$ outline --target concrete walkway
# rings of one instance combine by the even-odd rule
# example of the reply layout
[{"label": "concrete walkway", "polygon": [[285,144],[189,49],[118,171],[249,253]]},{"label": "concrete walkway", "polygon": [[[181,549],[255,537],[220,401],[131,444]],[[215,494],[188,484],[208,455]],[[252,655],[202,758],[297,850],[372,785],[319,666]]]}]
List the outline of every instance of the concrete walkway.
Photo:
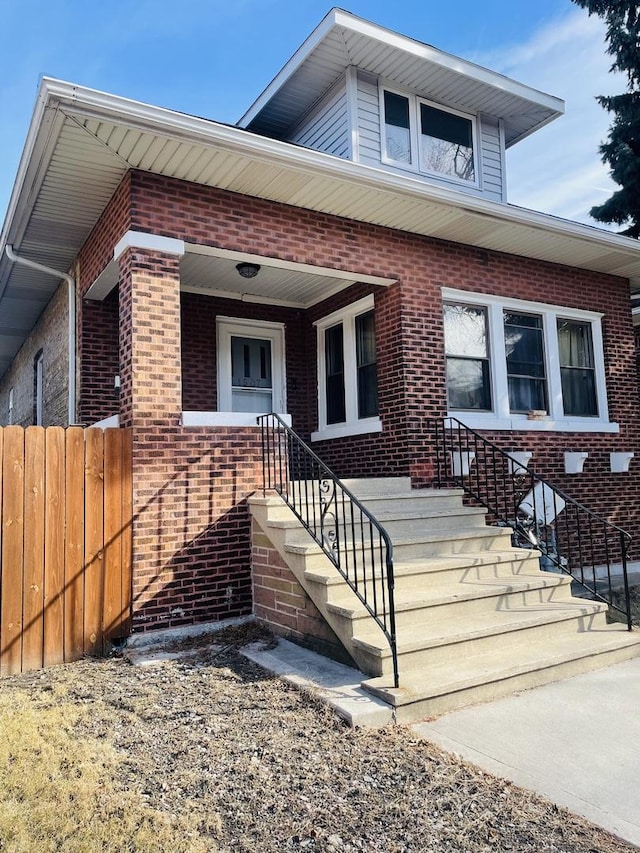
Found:
[{"label": "concrete walkway", "polygon": [[586,818],[633,844],[640,846],[640,658],[612,667],[529,690],[495,702],[454,712],[430,722],[416,724],[412,727],[422,736],[443,748],[490,772],[536,792]]}]

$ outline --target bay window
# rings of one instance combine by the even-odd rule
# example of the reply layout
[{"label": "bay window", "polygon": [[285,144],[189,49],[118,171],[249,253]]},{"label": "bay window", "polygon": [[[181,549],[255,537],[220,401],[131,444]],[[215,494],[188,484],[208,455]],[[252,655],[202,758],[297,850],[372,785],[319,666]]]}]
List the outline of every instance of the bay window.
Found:
[{"label": "bay window", "polygon": [[318,342],[318,431],[312,434],[312,441],[349,435],[381,431],[381,423],[378,414],[378,395],[374,303],[371,295],[317,322]]},{"label": "bay window", "polygon": [[608,420],[601,315],[594,312],[453,290],[445,288],[443,292],[447,395],[450,412],[471,427],[494,429],[513,429],[618,432],[618,425]]}]

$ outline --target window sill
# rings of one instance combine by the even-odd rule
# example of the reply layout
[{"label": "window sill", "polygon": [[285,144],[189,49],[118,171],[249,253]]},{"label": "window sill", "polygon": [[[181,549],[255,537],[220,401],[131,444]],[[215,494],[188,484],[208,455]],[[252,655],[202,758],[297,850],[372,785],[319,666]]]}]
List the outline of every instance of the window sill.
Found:
[{"label": "window sill", "polygon": [[[209,426],[218,427],[226,427],[230,426],[241,427],[245,427],[249,426],[258,427],[257,419],[261,413],[246,412],[217,412],[183,411],[181,420],[182,426],[189,427]],[[291,415],[287,414],[279,414],[279,417],[284,421],[287,426],[291,426]]]},{"label": "window sill", "polygon": [[511,431],[573,432],[578,433],[619,433],[619,423],[584,418],[580,419],[561,419],[555,420],[550,417],[542,420],[530,420],[525,416],[514,416],[506,418],[497,417],[491,413],[484,414],[464,412],[450,412],[449,417],[455,418],[469,428],[482,430]]},{"label": "window sill", "polygon": [[369,418],[354,423],[330,425],[323,428],[311,434],[311,441],[313,442],[358,435],[382,432],[382,424],[379,418]]}]

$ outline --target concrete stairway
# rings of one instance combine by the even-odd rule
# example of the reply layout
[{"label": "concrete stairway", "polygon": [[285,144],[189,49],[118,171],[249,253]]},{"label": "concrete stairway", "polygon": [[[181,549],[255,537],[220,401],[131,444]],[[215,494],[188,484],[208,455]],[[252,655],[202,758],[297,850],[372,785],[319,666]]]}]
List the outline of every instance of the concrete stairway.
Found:
[{"label": "concrete stairway", "polygon": [[462,506],[462,490],[411,490],[408,479],[354,480],[345,483],[387,530],[393,542],[400,688],[393,689],[391,653],[381,630],[330,561],[277,495],[250,498],[252,515],[362,671],[370,677],[362,685],[394,706],[398,722],[409,722],[628,659],[640,654],[640,632],[628,633],[619,623],[606,624],[606,605],[572,597],[570,577],[541,571],[537,551],[512,548],[509,529],[486,526],[484,510]]}]

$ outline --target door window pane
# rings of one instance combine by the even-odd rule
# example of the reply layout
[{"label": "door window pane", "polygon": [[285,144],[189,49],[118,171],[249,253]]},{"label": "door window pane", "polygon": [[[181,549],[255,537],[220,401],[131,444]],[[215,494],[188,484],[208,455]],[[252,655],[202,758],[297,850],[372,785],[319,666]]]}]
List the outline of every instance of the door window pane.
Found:
[{"label": "door window pane", "polygon": [[490,367],[488,353],[488,341],[486,308],[461,304],[444,304],[444,321],[447,387],[449,405],[450,409],[468,409],[491,410]]},{"label": "door window pane", "polygon": [[357,381],[358,405],[358,418],[372,417],[378,414],[377,371],[375,340],[374,312],[370,311],[355,318],[356,341]]},{"label": "door window pane", "polygon": [[344,356],[343,327],[341,323],[325,330],[326,408],[327,424],[341,423],[346,421],[344,370]]},{"label": "door window pane", "polygon": [[506,354],[509,400],[511,412],[527,412],[533,410],[547,411],[547,387],[545,370],[542,317],[538,315],[505,311],[504,318],[505,350]]},{"label": "door window pane", "polygon": [[231,336],[232,392],[232,411],[241,412],[272,412],[272,361],[270,340],[237,336]]},{"label": "door window pane", "polygon": [[409,99],[385,90],[384,95],[385,125],[386,153],[389,158],[399,162],[410,163],[411,159]]},{"label": "door window pane", "polygon": [[469,181],[475,181],[472,126],[470,119],[424,104],[420,104],[421,152],[421,169],[455,177]]},{"label": "door window pane", "polygon": [[557,327],[564,415],[585,416],[598,416],[593,349],[590,323],[558,319]]}]

